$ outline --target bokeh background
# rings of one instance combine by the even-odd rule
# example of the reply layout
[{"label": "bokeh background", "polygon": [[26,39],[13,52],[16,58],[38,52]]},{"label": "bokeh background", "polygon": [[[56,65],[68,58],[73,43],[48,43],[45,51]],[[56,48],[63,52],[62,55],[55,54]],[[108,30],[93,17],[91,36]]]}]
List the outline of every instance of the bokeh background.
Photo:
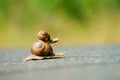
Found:
[{"label": "bokeh background", "polygon": [[80,46],[87,45],[97,45],[116,44],[120,44],[120,0],[0,0],[0,48],[9,48],[24,47],[28,47],[32,45],[37,39],[36,34],[39,30],[45,30],[49,32],[52,36],[53,37],[55,37],[59,35],[60,39],[60,42],[54,45],[82,45]]}]

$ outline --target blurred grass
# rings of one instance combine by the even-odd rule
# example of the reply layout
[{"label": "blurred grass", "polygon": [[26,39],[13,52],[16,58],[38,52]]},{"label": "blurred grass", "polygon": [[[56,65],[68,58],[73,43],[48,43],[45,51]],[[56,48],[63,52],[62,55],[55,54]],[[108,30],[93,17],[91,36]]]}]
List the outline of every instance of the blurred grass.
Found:
[{"label": "blurred grass", "polygon": [[119,38],[120,32],[120,1],[118,0],[33,0],[0,0],[0,46],[1,48],[20,47],[29,47],[37,40],[36,33],[40,30],[45,30],[47,31],[52,35],[50,36],[55,37],[60,34],[61,39],[59,43],[55,44],[56,45],[93,45],[116,44],[120,44],[120,36]]}]

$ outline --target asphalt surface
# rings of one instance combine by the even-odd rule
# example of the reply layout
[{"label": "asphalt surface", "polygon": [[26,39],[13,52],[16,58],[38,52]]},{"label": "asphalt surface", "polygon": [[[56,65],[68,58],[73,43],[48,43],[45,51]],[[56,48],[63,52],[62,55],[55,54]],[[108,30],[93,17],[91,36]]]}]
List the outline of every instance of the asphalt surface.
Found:
[{"label": "asphalt surface", "polygon": [[66,47],[54,47],[54,51],[57,52],[66,52],[65,55],[66,56],[65,58],[57,59],[52,59],[33,61],[23,62],[22,60],[24,59],[31,54],[29,48],[23,49],[1,49],[0,52],[0,80],[120,80],[120,45],[110,45],[106,46],[96,46],[82,47],[78,46]]}]

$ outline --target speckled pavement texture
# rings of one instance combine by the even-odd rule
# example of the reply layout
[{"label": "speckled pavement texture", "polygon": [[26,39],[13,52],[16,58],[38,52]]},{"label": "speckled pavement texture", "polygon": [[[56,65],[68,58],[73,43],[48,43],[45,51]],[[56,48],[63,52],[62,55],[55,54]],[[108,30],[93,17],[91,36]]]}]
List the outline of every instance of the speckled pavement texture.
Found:
[{"label": "speckled pavement texture", "polygon": [[22,60],[24,59],[31,54],[29,48],[23,49],[0,49],[0,80],[120,80],[120,45],[107,45],[105,46],[89,46],[85,47],[81,46],[63,47],[64,46],[58,47],[54,47],[54,51],[57,52],[66,52],[65,55],[66,56],[65,58],[57,59],[52,59],[33,61],[23,62]]}]

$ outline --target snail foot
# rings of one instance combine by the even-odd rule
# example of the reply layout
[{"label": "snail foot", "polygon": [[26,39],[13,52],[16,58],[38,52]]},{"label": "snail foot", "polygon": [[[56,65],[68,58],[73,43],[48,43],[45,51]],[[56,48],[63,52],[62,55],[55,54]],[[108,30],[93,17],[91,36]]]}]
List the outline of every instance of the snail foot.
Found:
[{"label": "snail foot", "polygon": [[41,56],[31,55],[24,59],[23,61],[38,60],[51,59],[64,58],[65,57],[64,53],[57,53],[53,56]]}]

